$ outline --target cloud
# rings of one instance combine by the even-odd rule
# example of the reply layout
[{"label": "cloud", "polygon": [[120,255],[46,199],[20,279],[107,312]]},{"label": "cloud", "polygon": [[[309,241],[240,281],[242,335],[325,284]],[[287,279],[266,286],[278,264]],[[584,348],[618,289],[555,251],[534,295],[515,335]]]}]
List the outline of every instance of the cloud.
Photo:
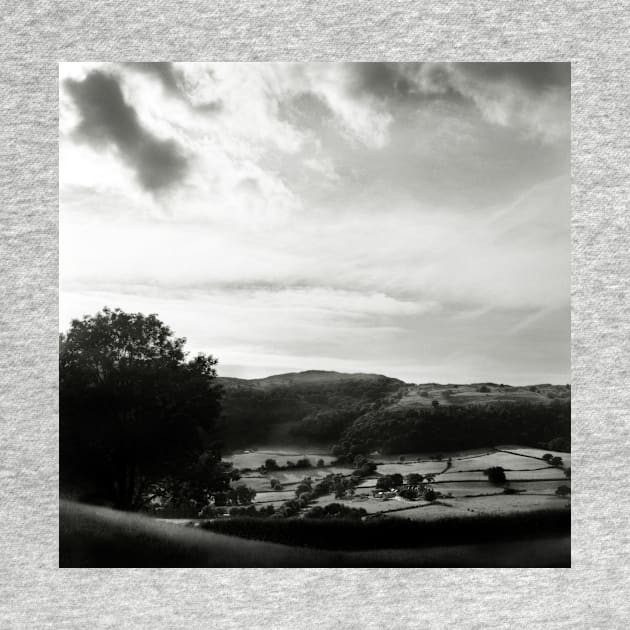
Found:
[{"label": "cloud", "polygon": [[183,180],[189,167],[189,161],[177,143],[172,140],[159,139],[141,125],[136,110],[126,102],[118,80],[113,76],[100,71],[92,71],[81,81],[71,79],[65,80],[65,86],[80,113],[81,119],[75,130],[76,137],[97,148],[112,146],[135,172],[139,183],[145,190],[155,193],[169,188]]},{"label": "cloud", "polygon": [[[194,98],[194,87],[189,84],[185,71],[179,69],[173,62],[127,62],[122,65],[131,70],[144,74],[150,78],[156,78],[166,94],[185,103],[193,110],[200,113],[217,113],[223,109],[223,104],[220,99],[198,101]],[[213,77],[213,72],[208,68],[204,68],[206,77]]]},{"label": "cloud", "polygon": [[[63,65],[60,110],[60,275],[63,319],[107,305],[158,313],[190,340],[190,349],[216,352],[225,364],[250,376],[310,366],[384,372],[411,380],[552,380],[567,370],[569,286],[569,173],[567,125],[568,68],[513,64],[497,68],[467,64],[183,64]],[[183,163],[171,180],[158,155],[156,167],[144,152],[164,142]],[[141,170],[165,171],[170,195],[146,195]]]},{"label": "cloud", "polygon": [[349,85],[356,99],[370,97],[393,105],[417,107],[426,102],[436,100],[465,107],[472,104],[487,122],[497,125],[518,128],[533,137],[550,143],[568,135],[570,88],[570,63],[358,63],[347,65],[350,76]]}]

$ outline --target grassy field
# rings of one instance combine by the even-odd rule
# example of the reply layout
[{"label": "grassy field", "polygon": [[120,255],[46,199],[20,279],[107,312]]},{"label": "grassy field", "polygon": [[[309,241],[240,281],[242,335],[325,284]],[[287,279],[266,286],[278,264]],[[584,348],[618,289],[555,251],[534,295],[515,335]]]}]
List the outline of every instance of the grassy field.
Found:
[{"label": "grassy field", "polygon": [[[373,455],[372,459],[378,463],[376,473],[362,480],[357,484],[354,497],[336,498],[331,494],[320,497],[310,504],[324,506],[336,502],[352,507],[365,509],[370,517],[403,518],[432,520],[450,515],[509,514],[528,513],[534,510],[554,510],[568,507],[571,500],[554,495],[560,485],[572,486],[561,468],[549,466],[541,457],[548,451],[511,445],[502,445],[493,450],[481,449],[441,454],[442,458],[437,461],[432,453],[405,453],[402,463],[399,455]],[[307,476],[316,481],[331,473],[348,475],[354,470],[350,466],[328,465],[323,468],[295,469],[249,473],[235,484],[245,483],[258,491],[254,501],[255,505],[272,505],[277,508],[293,497],[296,484]],[[439,498],[439,503],[431,505],[424,501],[412,501],[399,498],[381,499],[373,497],[378,477],[397,473],[405,476],[411,473],[434,474],[433,488],[444,496]],[[315,452],[288,452],[281,449],[266,448],[255,452],[234,454],[231,459],[235,465],[246,462],[248,466],[272,457],[281,465],[287,461],[307,457],[314,463],[321,457],[330,465],[334,458]],[[482,472],[491,466],[501,466],[506,471],[507,487],[516,490],[518,494],[505,494],[503,486],[493,485]],[[271,491],[270,482],[272,478],[278,479],[282,485],[282,491]],[[565,466],[570,466],[570,453],[551,453],[562,457]],[[451,461],[447,468],[449,456]]]},{"label": "grassy field", "polygon": [[268,458],[275,459],[279,466],[286,466],[287,461],[296,461],[303,458],[309,458],[315,466],[318,459],[323,459],[326,464],[331,463],[335,458],[320,451],[303,452],[283,449],[275,449],[271,450],[266,450],[244,451],[236,452],[224,458],[233,463],[235,467],[241,469],[245,468],[256,469],[263,465]]}]

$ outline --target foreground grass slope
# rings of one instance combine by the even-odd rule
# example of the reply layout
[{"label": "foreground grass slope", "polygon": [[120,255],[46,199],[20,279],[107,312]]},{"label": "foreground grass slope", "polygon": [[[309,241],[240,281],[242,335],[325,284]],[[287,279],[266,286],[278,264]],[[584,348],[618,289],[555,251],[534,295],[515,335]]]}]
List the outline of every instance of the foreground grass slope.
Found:
[{"label": "foreground grass slope", "polygon": [[331,552],[250,540],[161,523],[150,518],[97,507],[62,501],[60,505],[60,567],[354,567],[570,567],[570,541],[568,536],[551,536],[529,540],[469,545],[438,546],[424,549],[379,549],[361,552]]}]

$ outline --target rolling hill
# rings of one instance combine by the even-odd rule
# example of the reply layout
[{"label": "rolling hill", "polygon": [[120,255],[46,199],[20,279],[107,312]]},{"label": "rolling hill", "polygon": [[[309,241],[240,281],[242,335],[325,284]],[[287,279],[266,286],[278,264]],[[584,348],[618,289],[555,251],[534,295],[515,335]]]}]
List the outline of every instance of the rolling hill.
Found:
[{"label": "rolling hill", "polygon": [[[544,416],[553,424],[556,410],[565,415],[570,406],[570,386],[543,384],[528,386],[514,386],[492,383],[454,384],[414,384],[377,374],[353,374],[313,370],[302,372],[276,375],[258,379],[218,378],[224,392],[221,423],[227,448],[231,449],[270,444],[277,446],[319,445],[329,447],[336,443],[355,426],[370,427],[395,424],[424,423],[431,419],[430,412],[443,416],[477,418],[507,410],[519,410],[519,418],[525,411],[531,416]],[[546,432],[533,431],[530,441],[536,440],[536,444],[558,437],[568,438],[567,432],[556,427]],[[519,436],[528,432],[520,429]]]}]

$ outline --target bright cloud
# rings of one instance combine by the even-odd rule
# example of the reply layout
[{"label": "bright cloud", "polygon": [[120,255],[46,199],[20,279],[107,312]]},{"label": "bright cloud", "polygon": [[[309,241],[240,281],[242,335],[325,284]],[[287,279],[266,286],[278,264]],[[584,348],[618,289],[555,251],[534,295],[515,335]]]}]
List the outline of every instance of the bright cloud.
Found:
[{"label": "bright cloud", "polygon": [[219,355],[224,374],[258,376],[277,371],[315,368],[375,371],[410,380],[568,381],[569,364],[569,250],[568,69],[565,64],[61,64],[60,121],[60,237],[61,327],[66,328],[69,319],[108,305],[157,313],[189,340],[189,348]]}]

